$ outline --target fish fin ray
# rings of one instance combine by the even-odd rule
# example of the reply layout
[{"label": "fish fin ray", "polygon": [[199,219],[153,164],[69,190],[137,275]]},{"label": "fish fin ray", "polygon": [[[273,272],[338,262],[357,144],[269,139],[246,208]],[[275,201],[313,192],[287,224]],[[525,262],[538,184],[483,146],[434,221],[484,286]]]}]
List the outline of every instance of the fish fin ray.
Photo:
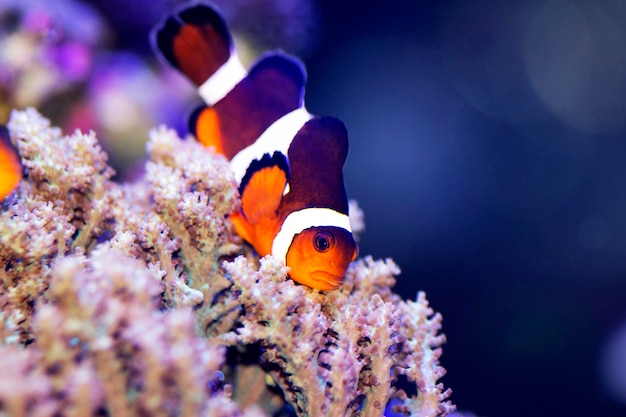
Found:
[{"label": "fish fin ray", "polygon": [[218,70],[230,57],[231,53],[234,49],[232,38],[224,20],[216,10],[204,4],[195,4],[182,9],[177,13],[166,18],[164,22],[156,26],[152,34],[152,43],[156,52],[174,67],[181,71],[194,83],[199,86]]},{"label": "fish fin ray", "polygon": [[275,152],[271,157],[267,153],[259,160],[252,162],[241,182],[240,191],[242,202],[242,210],[248,221],[253,225],[257,223],[264,217],[271,218],[277,216],[277,212],[281,202],[288,179],[288,165],[285,156],[279,152]]},{"label": "fish fin ray", "polygon": [[241,213],[237,212],[236,213],[232,213],[229,217],[235,228],[236,233],[244,240],[249,243],[253,242],[254,231],[253,227]]},{"label": "fish fin ray", "polygon": [[193,111],[189,118],[189,130],[196,138],[202,144],[207,147],[212,147],[220,154],[224,155],[224,152],[218,114],[214,108],[203,105]]}]

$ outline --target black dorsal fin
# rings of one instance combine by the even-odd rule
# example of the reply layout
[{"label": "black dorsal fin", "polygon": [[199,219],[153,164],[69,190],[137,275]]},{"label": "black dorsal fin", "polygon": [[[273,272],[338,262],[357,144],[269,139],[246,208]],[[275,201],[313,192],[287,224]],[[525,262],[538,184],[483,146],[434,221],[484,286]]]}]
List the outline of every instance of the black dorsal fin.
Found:
[{"label": "black dorsal fin", "polygon": [[288,152],[289,163],[291,168],[289,181],[290,191],[285,197],[285,209],[291,210],[297,207],[324,207],[331,208],[345,214],[348,214],[348,205],[343,178],[343,168],[348,152],[348,140],[347,131],[343,123],[339,119],[332,117],[319,117],[311,120],[305,124],[294,138]]}]

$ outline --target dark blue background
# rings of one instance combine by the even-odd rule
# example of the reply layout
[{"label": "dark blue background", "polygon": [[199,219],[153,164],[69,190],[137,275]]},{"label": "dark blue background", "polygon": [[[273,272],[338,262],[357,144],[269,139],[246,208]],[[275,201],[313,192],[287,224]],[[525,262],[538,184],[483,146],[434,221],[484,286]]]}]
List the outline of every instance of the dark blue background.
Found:
[{"label": "dark blue background", "polygon": [[[433,306],[444,314],[444,329],[449,339],[442,360],[449,372],[444,381],[454,389],[453,399],[460,407],[484,416],[626,415],[626,408],[611,401],[602,390],[599,364],[602,345],[609,332],[626,319],[626,198],[626,130],[599,126],[582,130],[555,117],[532,92],[517,53],[521,28],[512,25],[525,8],[503,2],[388,1],[367,7],[357,1],[323,3],[324,28],[320,49],[307,61],[310,77],[307,101],[311,111],[336,114],[348,124],[352,148],[346,171],[347,190],[365,209],[367,230],[360,247],[363,253],[395,258],[403,270],[396,289],[408,297],[425,289]],[[626,67],[620,67],[615,78],[618,85],[626,80]],[[619,103],[616,119],[626,120],[626,109]]]}]

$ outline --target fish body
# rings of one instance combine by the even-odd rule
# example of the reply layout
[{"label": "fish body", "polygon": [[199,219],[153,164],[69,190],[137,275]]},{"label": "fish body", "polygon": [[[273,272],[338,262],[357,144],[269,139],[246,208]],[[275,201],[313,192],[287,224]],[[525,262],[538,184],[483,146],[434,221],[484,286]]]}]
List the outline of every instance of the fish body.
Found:
[{"label": "fish body", "polygon": [[213,147],[228,158],[238,183],[242,201],[241,210],[230,215],[238,234],[253,246],[261,256],[271,254],[284,260],[290,268],[289,276],[295,281],[322,290],[336,289],[341,283],[347,266],[356,257],[357,247],[350,228],[347,200],[342,172],[348,150],[347,132],[342,122],[336,118],[312,116],[304,107],[304,90],[306,75],[302,64],[296,59],[279,52],[265,54],[247,71],[239,61],[230,33],[223,19],[211,5],[195,3],[166,18],[154,31],[153,38],[157,53],[193,81],[206,104],[197,109],[190,118],[190,129],[201,143]]},{"label": "fish body", "polygon": [[0,124],[0,201],[4,200],[17,186],[22,177],[22,167],[17,152],[11,143],[9,133],[6,127]]}]

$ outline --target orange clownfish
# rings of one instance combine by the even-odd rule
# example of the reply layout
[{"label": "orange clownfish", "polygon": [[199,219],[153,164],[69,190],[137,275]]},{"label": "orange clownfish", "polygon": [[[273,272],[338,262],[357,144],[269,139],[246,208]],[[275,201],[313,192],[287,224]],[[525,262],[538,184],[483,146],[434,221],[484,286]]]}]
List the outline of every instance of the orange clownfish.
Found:
[{"label": "orange clownfish", "polygon": [[10,140],[9,132],[5,126],[0,125],[0,201],[4,200],[6,196],[12,192],[18,184],[22,177],[22,169],[18,155]]},{"label": "orange clownfish", "polygon": [[348,150],[347,132],[342,122],[336,118],[312,116],[305,108],[303,99],[306,75],[302,64],[295,58],[277,52],[264,55],[248,70],[243,67],[234,48],[232,37],[223,19],[212,6],[195,3],[166,18],[153,32],[153,44],[163,58],[189,78],[198,88],[199,94],[206,104],[197,109],[190,118],[190,129],[201,143],[213,147],[229,159],[239,185],[242,204],[240,212],[230,214],[237,233],[262,256],[271,254],[282,259],[290,269],[289,276],[295,281],[320,290],[335,289],[341,284],[348,264],[356,258],[357,248],[348,219],[348,205],[342,171]]}]

